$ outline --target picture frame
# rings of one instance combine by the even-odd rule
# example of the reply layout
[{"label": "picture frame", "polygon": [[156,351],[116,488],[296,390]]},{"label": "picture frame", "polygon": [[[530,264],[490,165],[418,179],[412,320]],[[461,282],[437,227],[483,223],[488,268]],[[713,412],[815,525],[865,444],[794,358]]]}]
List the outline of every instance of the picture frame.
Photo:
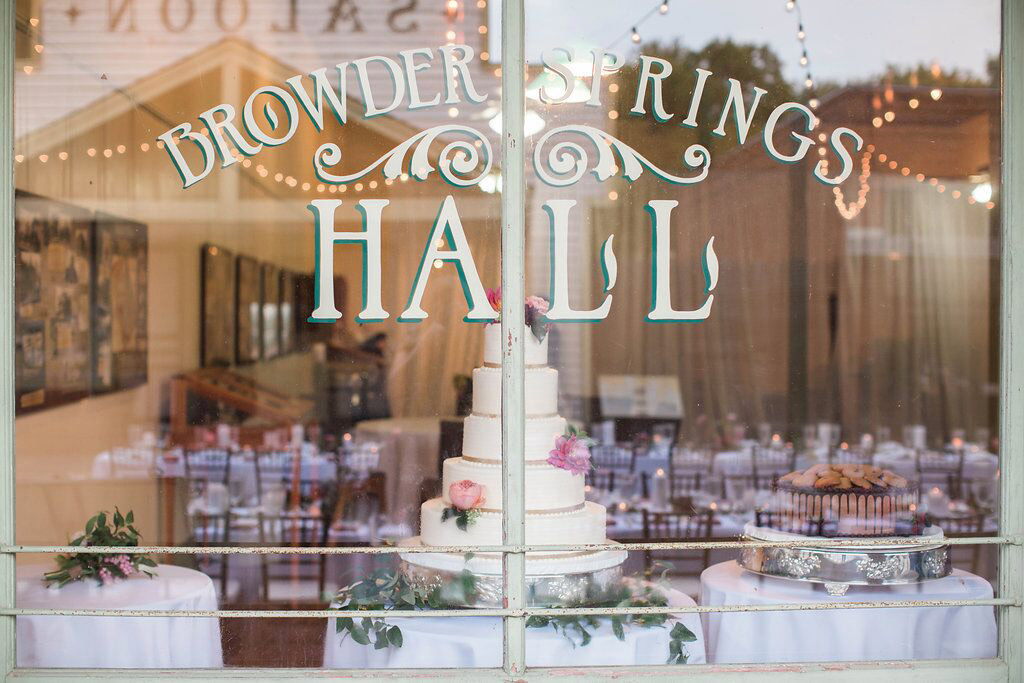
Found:
[{"label": "picture frame", "polygon": [[247,256],[238,256],[236,260],[235,359],[237,364],[246,364],[258,361],[262,356],[262,270],[257,260]]},{"label": "picture frame", "polygon": [[148,378],[148,233],[144,224],[102,213],[96,213],[93,225],[91,244],[91,276],[90,317],[92,326],[91,345],[91,392],[97,394],[127,389],[145,384]]},{"label": "picture frame", "polygon": [[208,243],[201,246],[200,254],[200,363],[202,367],[231,365],[235,362],[236,342],[236,292],[237,288],[235,254],[220,246]]}]

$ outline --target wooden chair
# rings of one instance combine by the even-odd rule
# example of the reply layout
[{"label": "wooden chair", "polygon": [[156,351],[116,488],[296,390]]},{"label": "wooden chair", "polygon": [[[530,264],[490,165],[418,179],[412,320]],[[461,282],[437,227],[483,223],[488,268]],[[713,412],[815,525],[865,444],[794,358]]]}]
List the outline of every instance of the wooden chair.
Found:
[{"label": "wooden chair", "polygon": [[615,490],[616,480],[616,470],[611,470],[600,469],[596,470],[591,470],[586,476],[586,483],[594,489],[611,492]]},{"label": "wooden chair", "polygon": [[[209,514],[196,512],[186,516],[189,532],[188,545],[212,548],[231,546],[231,513]],[[196,569],[206,574],[219,583],[220,596],[222,601],[226,600],[228,584],[230,554],[201,554],[195,556]]]},{"label": "wooden chair", "polygon": [[674,471],[670,473],[670,497],[673,499],[691,496],[702,491],[702,476],[700,472],[676,472]]},{"label": "wooden chair", "polygon": [[227,486],[230,478],[231,457],[229,452],[225,449],[189,449],[184,451],[184,457],[185,477],[191,493],[195,494],[202,493],[210,483],[220,483]]},{"label": "wooden chair", "polygon": [[264,492],[274,487],[284,486],[288,491],[288,484],[292,479],[295,472],[296,458],[294,453],[289,451],[267,451],[257,453],[255,459],[255,468],[257,480],[257,493],[259,502],[264,503]]},{"label": "wooden chair", "polygon": [[[259,543],[263,546],[286,548],[293,547],[325,546],[327,541],[327,520],[332,518],[328,515],[271,515],[259,514],[258,519]],[[271,584],[274,580],[287,579],[296,582],[306,579],[314,578],[317,588],[316,602],[322,602],[326,578],[326,555],[322,554],[265,554],[260,556],[261,586],[261,597],[266,603],[271,601]]]},{"label": "wooden chair", "polygon": [[[713,513],[709,511],[692,514],[680,512],[652,512],[643,508],[642,515],[643,541],[648,542],[698,541],[710,539],[713,520]],[[708,564],[710,556],[710,548],[701,550],[658,551],[662,557],[669,553],[667,560],[687,563],[691,568],[682,572],[670,571],[670,573],[683,576],[698,576]],[[644,551],[645,571],[649,573],[653,570],[654,560],[651,551]]]},{"label": "wooden chair", "polygon": [[947,453],[919,452],[916,457],[916,467],[921,488],[923,493],[931,487],[940,487],[951,499],[958,500],[963,499],[961,484],[964,476],[964,453]]},{"label": "wooden chair", "polygon": [[635,454],[631,449],[618,445],[596,445],[591,450],[591,461],[597,470],[614,471],[627,473],[634,471]]},{"label": "wooden chair", "polygon": [[[985,515],[981,511],[967,515],[953,516],[946,517],[931,515],[933,522],[939,526],[946,537],[955,538],[973,538],[982,537],[987,535],[984,531],[984,525]],[[964,546],[951,546],[951,557],[960,550],[969,551],[968,562],[971,573],[979,574],[983,547],[978,545]]]}]

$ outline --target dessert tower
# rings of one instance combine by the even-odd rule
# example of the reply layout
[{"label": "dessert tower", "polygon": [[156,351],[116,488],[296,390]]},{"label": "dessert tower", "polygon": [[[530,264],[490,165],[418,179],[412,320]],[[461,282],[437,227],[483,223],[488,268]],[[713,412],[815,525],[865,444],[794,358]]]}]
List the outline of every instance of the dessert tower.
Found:
[{"label": "dessert tower", "polygon": [[[525,458],[525,529],[527,545],[607,544],[605,507],[585,500],[584,479],[590,460],[584,443],[569,433],[566,420],[557,413],[558,371],[547,365],[548,337],[540,339],[528,325],[524,331],[525,385],[525,451],[508,456]],[[473,370],[472,414],[465,418],[462,456],[444,460],[442,496],[426,501],[421,508],[420,537],[410,540],[412,544],[452,546],[477,546],[500,545],[502,541],[501,362],[501,324],[489,322],[484,329],[484,364]],[[599,571],[603,577],[620,576],[619,567],[626,555],[624,551],[534,552],[527,556],[527,576],[588,575]],[[467,560],[463,554],[404,554],[403,559],[415,574],[417,567],[453,571],[467,569],[475,574],[501,575],[499,555],[477,554]]]}]

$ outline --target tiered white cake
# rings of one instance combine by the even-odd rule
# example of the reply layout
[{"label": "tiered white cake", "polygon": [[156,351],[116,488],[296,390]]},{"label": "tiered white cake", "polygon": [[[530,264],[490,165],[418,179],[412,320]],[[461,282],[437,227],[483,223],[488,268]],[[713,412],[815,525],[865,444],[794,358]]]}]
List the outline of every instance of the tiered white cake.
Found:
[{"label": "tiered white cake", "polygon": [[[421,509],[421,536],[411,542],[445,546],[500,545],[502,540],[501,411],[501,327],[498,322],[485,325],[484,365],[473,370],[473,412],[465,419],[462,456],[444,460],[442,496],[425,502]],[[530,545],[606,544],[606,512],[604,506],[584,500],[584,474],[575,474],[547,463],[557,438],[566,434],[566,419],[557,414],[558,371],[547,366],[547,337],[539,342],[528,326],[524,329],[525,377],[525,475],[526,543]],[[528,575],[577,574],[617,567],[627,556],[624,551],[573,552],[530,553],[527,558]],[[500,557],[479,554],[466,563],[462,555],[408,554],[402,558],[409,563],[448,571],[466,569],[479,574],[500,574]],[[472,523],[462,530],[451,515],[443,520],[443,511],[453,505],[448,494],[452,483],[468,480],[484,486],[484,499]]]}]

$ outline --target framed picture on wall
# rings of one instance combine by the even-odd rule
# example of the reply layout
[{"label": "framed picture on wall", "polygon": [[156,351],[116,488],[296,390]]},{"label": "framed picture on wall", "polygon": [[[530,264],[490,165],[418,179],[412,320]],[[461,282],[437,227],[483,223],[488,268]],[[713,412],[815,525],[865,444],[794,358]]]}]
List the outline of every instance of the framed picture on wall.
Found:
[{"label": "framed picture on wall", "polygon": [[240,255],[236,260],[236,352],[235,357],[237,363],[241,364],[254,362],[260,360],[262,345],[262,307],[261,266],[254,258]]},{"label": "framed picture on wall", "polygon": [[90,244],[93,215],[87,210],[20,191],[16,193],[15,212],[15,368],[16,412],[20,414],[77,400],[87,395],[90,389],[90,351],[91,347],[90,294],[91,279]]},{"label": "framed picture on wall", "polygon": [[229,366],[235,362],[236,330],[236,290],[235,257],[232,252],[213,244],[206,244],[201,247],[200,316],[200,362],[202,366]]},{"label": "framed picture on wall", "polygon": [[295,324],[295,304],[296,286],[295,273],[288,270],[281,270],[281,279],[279,315],[280,319],[280,344],[282,353],[290,353],[295,350],[296,343]]},{"label": "framed picture on wall", "polygon": [[262,358],[267,359],[274,358],[281,354],[281,346],[280,317],[279,313],[281,294],[281,272],[280,268],[271,264],[262,264],[262,284],[263,288],[262,307],[263,342],[262,351]]},{"label": "framed picture on wall", "polygon": [[104,214],[96,214],[92,242],[92,275],[91,320],[93,329],[91,355],[91,384],[93,393],[101,393],[134,387],[146,383],[148,375],[148,277],[148,244],[147,227],[143,224]]}]

